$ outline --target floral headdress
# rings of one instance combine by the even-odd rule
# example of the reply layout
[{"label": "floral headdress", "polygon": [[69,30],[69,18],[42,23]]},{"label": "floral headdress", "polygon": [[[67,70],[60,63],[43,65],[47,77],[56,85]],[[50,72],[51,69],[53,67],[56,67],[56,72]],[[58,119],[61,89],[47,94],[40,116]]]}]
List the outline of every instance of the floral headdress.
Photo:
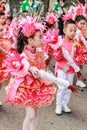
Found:
[{"label": "floral headdress", "polygon": [[45,21],[49,24],[54,24],[57,20],[56,16],[52,13],[49,13],[46,17]]},{"label": "floral headdress", "polygon": [[52,32],[48,31],[47,32],[43,34],[43,40],[45,44],[56,44],[58,42],[58,38],[59,30],[54,29],[52,30],[50,31]]},{"label": "floral headdress", "polygon": [[62,16],[63,21],[72,20],[70,19],[75,20],[76,16],[78,16],[82,15],[87,18],[87,3],[84,7],[82,4],[77,5],[79,6],[73,7],[73,9],[71,11],[66,14]]},{"label": "floral headdress", "polygon": [[74,14],[77,16],[81,15],[85,15],[85,6],[84,6],[81,4],[75,7],[74,8]]},{"label": "floral headdress", "polygon": [[59,30],[57,29],[52,29],[51,31],[47,31],[47,32],[43,34],[43,40],[44,46],[49,46],[53,49],[55,50],[56,49],[60,46],[60,43],[59,42],[61,38],[59,36]]},{"label": "floral headdress", "polygon": [[73,7],[73,11],[72,9],[70,13],[72,14],[72,17],[73,15],[72,19],[75,20],[76,16],[83,15],[85,18],[87,15],[87,6],[86,5],[84,6],[81,4],[77,5],[79,6]]},{"label": "floral headdress", "polygon": [[44,29],[44,27],[41,23],[37,23],[32,17],[27,16],[26,18],[23,18],[19,24],[19,27],[23,30],[21,32],[25,35],[23,36],[29,37],[35,34],[36,30],[40,30],[40,31]]},{"label": "floral headdress", "polygon": [[73,17],[72,13],[68,13],[64,15],[63,14],[62,19],[63,21],[72,20],[73,18]]}]

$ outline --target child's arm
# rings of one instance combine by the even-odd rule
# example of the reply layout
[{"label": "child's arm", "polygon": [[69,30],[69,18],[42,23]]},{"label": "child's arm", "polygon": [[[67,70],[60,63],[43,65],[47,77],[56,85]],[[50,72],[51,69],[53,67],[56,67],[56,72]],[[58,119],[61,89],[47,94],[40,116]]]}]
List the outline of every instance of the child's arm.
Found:
[{"label": "child's arm", "polygon": [[70,86],[69,82],[63,79],[55,77],[55,76],[50,73],[47,72],[43,70],[40,70],[35,67],[31,67],[30,70],[34,76],[35,75],[37,77],[43,78],[48,80],[56,84],[57,84],[58,88],[59,86],[58,85],[67,87],[68,89],[69,84]]},{"label": "child's arm", "polygon": [[53,56],[53,58],[57,61],[59,61],[63,59],[64,56],[65,60],[66,58],[69,63],[69,65],[73,67],[75,71],[76,72],[80,71],[80,69],[76,64],[73,59],[74,58],[71,58],[70,54],[68,52],[65,48],[61,47],[58,48],[58,49],[54,51]]},{"label": "child's arm", "polygon": [[79,72],[80,70],[79,66],[77,66],[72,57],[71,57],[66,49],[62,47],[63,56],[65,57],[70,65],[71,66],[74,68],[75,72]]},{"label": "child's arm", "polygon": [[56,84],[57,86],[55,87],[59,88],[59,84],[61,87],[63,86],[69,89],[74,93],[77,92],[76,88],[72,85],[70,85],[68,81],[60,78],[56,77],[50,73],[47,72],[43,70],[39,70],[35,67],[31,67],[30,70],[34,75],[35,72],[38,76],[39,77],[46,79]]}]

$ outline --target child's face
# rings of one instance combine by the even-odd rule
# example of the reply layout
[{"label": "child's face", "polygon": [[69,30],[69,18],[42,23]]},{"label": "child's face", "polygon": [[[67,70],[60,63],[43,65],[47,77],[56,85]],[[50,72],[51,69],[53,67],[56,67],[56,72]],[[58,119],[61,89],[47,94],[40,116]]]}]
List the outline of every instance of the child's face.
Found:
[{"label": "child's face", "polygon": [[26,16],[29,16],[28,12],[26,12],[22,13]]},{"label": "child's face", "polygon": [[5,23],[5,16],[3,15],[1,16],[0,17],[0,24],[4,25]]},{"label": "child's face", "polygon": [[64,30],[65,36],[66,37],[69,39],[73,40],[74,36],[75,38],[76,30],[76,25],[74,24],[68,24],[67,27],[66,26]]},{"label": "child's face", "polygon": [[3,34],[4,32],[2,26],[0,26],[0,38],[3,38]]},{"label": "child's face", "polygon": [[41,46],[43,42],[42,41],[42,36],[40,31],[36,31],[33,41],[33,43],[36,48]]},{"label": "child's face", "polygon": [[76,24],[78,28],[78,29],[82,30],[81,29],[86,27],[86,21],[85,20],[81,20],[78,22],[76,22]]},{"label": "child's face", "polygon": [[7,25],[10,25],[11,24],[11,20],[9,19],[7,19],[6,22]]}]

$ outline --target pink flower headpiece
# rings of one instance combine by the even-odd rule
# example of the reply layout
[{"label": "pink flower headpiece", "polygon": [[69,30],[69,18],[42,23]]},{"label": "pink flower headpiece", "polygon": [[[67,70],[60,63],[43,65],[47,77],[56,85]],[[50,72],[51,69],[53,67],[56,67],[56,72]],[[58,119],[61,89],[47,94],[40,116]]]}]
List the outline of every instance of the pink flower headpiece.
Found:
[{"label": "pink flower headpiece", "polygon": [[73,17],[72,13],[68,13],[62,16],[63,21],[72,20],[73,18]]},{"label": "pink flower headpiece", "polygon": [[47,31],[47,32],[43,34],[43,40],[44,44],[56,44],[58,42],[58,38],[59,30],[54,29],[50,31]]},{"label": "pink flower headpiece", "polygon": [[53,13],[49,13],[46,17],[46,22],[48,22],[50,24],[54,24],[57,20],[57,19]]},{"label": "pink flower headpiece", "polygon": [[19,27],[23,29],[22,30],[21,32],[25,35],[24,36],[28,37],[34,34],[35,34],[36,29],[35,26],[35,22],[32,17],[25,17],[27,18],[23,18],[19,24]]},{"label": "pink flower headpiece", "polygon": [[83,15],[84,15],[85,9],[83,5],[81,4],[79,5],[76,7],[75,6],[75,10],[76,16]]},{"label": "pink flower headpiece", "polygon": [[24,36],[29,37],[35,34],[36,30],[40,30],[40,31],[44,29],[44,26],[40,23],[38,23],[35,21],[36,20],[31,17],[27,16],[26,18],[23,18],[19,24],[19,27],[22,28],[22,34],[23,32]]},{"label": "pink flower headpiece", "polygon": [[85,10],[86,10],[86,7],[81,4],[77,6],[73,8],[74,13],[73,11],[74,18],[75,20],[75,17],[80,15],[84,15],[84,17],[86,17],[86,13],[87,13]]}]

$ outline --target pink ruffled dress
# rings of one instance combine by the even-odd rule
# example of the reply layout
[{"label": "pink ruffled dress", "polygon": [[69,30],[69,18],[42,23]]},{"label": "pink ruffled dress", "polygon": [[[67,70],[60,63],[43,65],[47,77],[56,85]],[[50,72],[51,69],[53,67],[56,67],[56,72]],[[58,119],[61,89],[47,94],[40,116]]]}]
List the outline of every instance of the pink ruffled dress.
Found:
[{"label": "pink ruffled dress", "polygon": [[[4,71],[6,67],[3,61],[6,59],[6,55],[0,48],[0,84],[1,84],[9,79],[10,75],[9,73],[5,73]],[[0,38],[0,47],[3,48],[3,49],[8,51],[9,45],[9,40],[8,39]]]},{"label": "pink ruffled dress", "polygon": [[[55,95],[56,89],[53,84],[45,79],[39,78],[35,78],[32,74],[31,72],[31,74],[27,74],[23,79],[23,81],[19,83],[17,89],[14,89],[16,84],[17,84],[17,83],[16,79],[13,84],[12,82],[12,87],[10,87],[6,96],[5,102],[9,102],[14,105],[15,104],[25,106],[29,106],[35,108],[44,106],[49,105],[51,104],[54,99]],[[45,67],[45,62],[43,52],[37,52],[33,54],[29,52],[27,53],[26,49],[24,52],[24,53],[30,65],[30,66],[34,66],[38,68],[38,69],[42,69],[45,70],[46,66]],[[14,99],[13,100],[12,96],[15,95]]]},{"label": "pink ruffled dress", "polygon": [[77,45],[76,50],[75,58],[75,62],[79,65],[82,65],[87,64],[87,48],[86,48],[84,44],[83,46],[83,44],[80,40],[79,45]]}]

